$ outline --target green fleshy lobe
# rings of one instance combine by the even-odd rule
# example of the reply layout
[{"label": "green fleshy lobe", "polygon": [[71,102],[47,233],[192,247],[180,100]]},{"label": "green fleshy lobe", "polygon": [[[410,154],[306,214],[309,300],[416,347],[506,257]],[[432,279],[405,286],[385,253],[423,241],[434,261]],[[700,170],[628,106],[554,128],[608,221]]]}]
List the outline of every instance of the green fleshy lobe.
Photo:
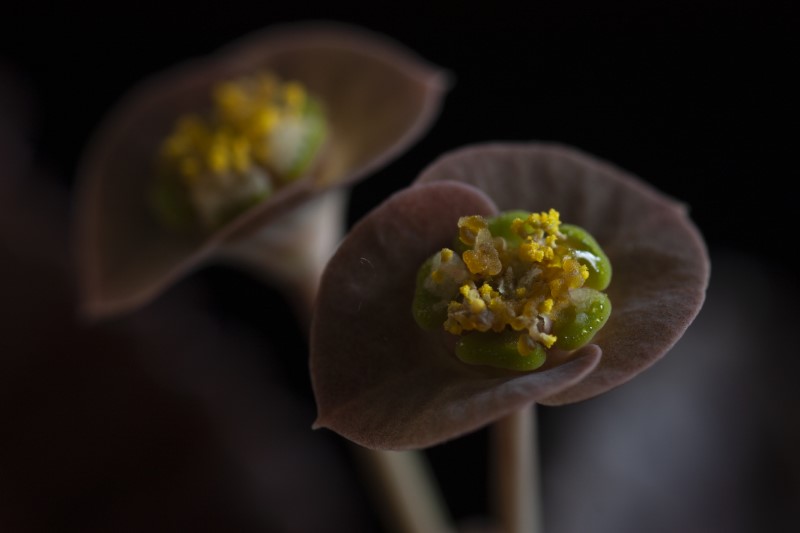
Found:
[{"label": "green fleshy lobe", "polygon": [[520,333],[512,330],[505,330],[501,332],[472,332],[458,337],[455,349],[456,356],[465,363],[477,365],[483,365],[517,371],[532,371],[542,366],[546,360],[546,349],[539,344],[532,353],[524,356],[520,354],[517,347]]},{"label": "green fleshy lobe", "polygon": [[572,350],[580,347],[589,342],[592,338],[605,324],[611,312],[611,302],[606,294],[590,288],[583,288],[571,290],[570,297],[573,305],[565,308],[560,313],[558,320],[554,322],[552,333],[557,336],[555,347],[566,350]]},{"label": "green fleshy lobe", "polygon": [[569,224],[561,224],[560,229],[567,237],[566,244],[575,250],[574,254],[580,263],[586,265],[589,271],[589,278],[585,281],[584,286],[601,291],[606,289],[611,281],[612,273],[611,263],[606,255],[592,235],[582,228]]}]

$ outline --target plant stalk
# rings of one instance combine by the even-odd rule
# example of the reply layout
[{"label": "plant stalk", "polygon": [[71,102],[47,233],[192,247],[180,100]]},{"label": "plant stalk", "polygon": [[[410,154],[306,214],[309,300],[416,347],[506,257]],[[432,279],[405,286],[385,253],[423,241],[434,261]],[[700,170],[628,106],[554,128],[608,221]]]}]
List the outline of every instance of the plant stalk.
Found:
[{"label": "plant stalk", "polygon": [[[276,284],[285,291],[304,329],[309,332],[317,292],[326,264],[337,248],[346,231],[345,222],[348,193],[344,189],[326,193],[297,209],[248,238],[222,248],[217,259],[243,267],[269,283]],[[366,482],[375,494],[375,501],[385,529],[394,533],[450,533],[454,531],[445,503],[422,451],[393,451],[371,450],[352,443],[351,450],[367,478]]]},{"label": "plant stalk", "polygon": [[496,422],[491,429],[491,462],[493,490],[493,503],[502,533],[542,533],[542,511],[540,487],[540,471],[535,403]]}]

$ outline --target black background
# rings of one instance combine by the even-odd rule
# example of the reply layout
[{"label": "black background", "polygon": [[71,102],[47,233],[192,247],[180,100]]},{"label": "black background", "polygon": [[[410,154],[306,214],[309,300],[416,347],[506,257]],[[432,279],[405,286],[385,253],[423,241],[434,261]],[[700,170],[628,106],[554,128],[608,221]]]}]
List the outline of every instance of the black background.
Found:
[{"label": "black background", "polygon": [[420,169],[444,151],[469,143],[493,140],[554,140],[577,146],[632,171],[689,205],[708,242],[770,254],[777,231],[764,226],[791,211],[790,129],[797,108],[794,78],[797,13],[791,2],[519,2],[466,5],[444,2],[390,4],[384,7],[336,1],[322,6],[268,5],[249,2],[222,6],[171,2],[155,5],[41,7],[35,3],[5,8],[2,55],[26,79],[39,107],[35,139],[42,162],[55,168],[57,178],[70,187],[83,143],[105,113],[134,82],[188,58],[205,54],[247,32],[287,20],[326,19],[350,22],[387,34],[451,73],[455,82],[438,122],[426,137],[390,168],[355,188],[352,219],[358,218],[383,197],[412,180]]},{"label": "black background", "polygon": [[[687,204],[714,257],[731,252],[756,260],[787,298],[797,297],[797,285],[792,256],[797,245],[794,193],[797,115],[798,15],[794,2],[579,2],[415,2],[366,4],[340,1],[327,3],[110,3],[105,6],[6,4],[0,19],[0,66],[10,70],[24,87],[33,111],[31,126],[25,130],[43,179],[53,183],[70,195],[83,145],[101,118],[133,83],[186,59],[205,54],[250,31],[281,22],[314,19],[349,22],[388,35],[452,74],[454,84],[432,129],[405,154],[353,188],[348,220],[352,224],[388,195],[411,182],[419,171],[443,152],[474,142],[504,140],[550,140],[571,144],[625,168]],[[174,293],[188,285],[203,286],[212,318],[282,353],[304,351],[304,335],[289,317],[272,318],[269,309],[282,306],[282,294],[235,271],[211,266],[179,283]],[[462,458],[482,448],[484,436],[479,432],[444,450],[430,450],[459,518],[484,511],[485,497],[480,467],[464,472]],[[312,402],[304,363],[285,363],[286,379],[306,402]],[[47,510],[51,505],[26,502],[30,509]],[[57,508],[70,508],[60,499]]]}]

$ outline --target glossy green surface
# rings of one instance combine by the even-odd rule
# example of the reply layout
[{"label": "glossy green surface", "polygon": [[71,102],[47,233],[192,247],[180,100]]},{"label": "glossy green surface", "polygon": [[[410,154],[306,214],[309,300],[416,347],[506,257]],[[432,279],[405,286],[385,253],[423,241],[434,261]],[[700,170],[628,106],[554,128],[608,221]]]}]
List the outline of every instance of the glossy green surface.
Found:
[{"label": "glossy green surface", "polygon": [[532,355],[522,356],[517,349],[517,343],[521,333],[511,330],[500,332],[473,332],[460,336],[456,344],[455,350],[456,356],[464,362],[469,364],[490,366],[498,368],[520,371],[533,371],[543,365],[546,359],[546,350],[540,344]]},{"label": "glossy green surface", "polygon": [[561,223],[560,231],[567,236],[566,244],[575,250],[575,255],[579,262],[587,266],[589,270],[589,278],[584,282],[584,287],[600,290],[606,289],[610,282],[612,274],[611,262],[592,235],[582,228],[574,225]]},{"label": "glossy green surface", "polygon": [[573,305],[562,310],[553,325],[551,333],[557,336],[554,347],[566,350],[573,350],[589,342],[597,332],[606,322],[611,312],[611,302],[606,294],[590,288],[582,288],[571,291],[570,295]]}]

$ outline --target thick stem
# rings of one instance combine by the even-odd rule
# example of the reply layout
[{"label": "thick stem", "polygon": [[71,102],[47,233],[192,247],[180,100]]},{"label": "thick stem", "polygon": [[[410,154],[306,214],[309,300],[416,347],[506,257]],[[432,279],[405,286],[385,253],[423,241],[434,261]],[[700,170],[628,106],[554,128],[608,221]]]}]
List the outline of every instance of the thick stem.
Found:
[{"label": "thick stem", "polygon": [[451,533],[455,531],[451,519],[445,511],[446,506],[433,481],[433,475],[425,458],[421,451],[388,451],[372,450],[353,444],[353,451],[359,463],[364,467],[373,489],[377,491],[374,501],[379,508],[385,530],[392,533]]},{"label": "thick stem", "polygon": [[287,296],[304,328],[309,327],[320,278],[328,261],[338,246],[346,230],[345,218],[348,196],[345,190],[333,190],[317,197],[246,238],[221,247],[216,258],[221,262],[233,264],[244,269],[272,285],[279,287]]},{"label": "thick stem", "polygon": [[[305,329],[310,327],[318,287],[327,262],[335,251],[345,233],[345,212],[348,196],[347,190],[338,190],[324,194],[264,228],[248,238],[225,247],[219,252],[218,259],[241,266],[269,283],[277,285],[285,291]],[[422,452],[416,451],[397,452],[367,449],[353,444],[352,449],[356,459],[363,467],[369,485],[375,496],[385,529],[394,533],[449,533],[454,531],[442,497]]]},{"label": "thick stem", "polygon": [[496,422],[491,428],[492,464],[492,473],[494,504],[501,528],[502,533],[542,533],[542,521],[538,445],[535,405],[533,404]]}]

